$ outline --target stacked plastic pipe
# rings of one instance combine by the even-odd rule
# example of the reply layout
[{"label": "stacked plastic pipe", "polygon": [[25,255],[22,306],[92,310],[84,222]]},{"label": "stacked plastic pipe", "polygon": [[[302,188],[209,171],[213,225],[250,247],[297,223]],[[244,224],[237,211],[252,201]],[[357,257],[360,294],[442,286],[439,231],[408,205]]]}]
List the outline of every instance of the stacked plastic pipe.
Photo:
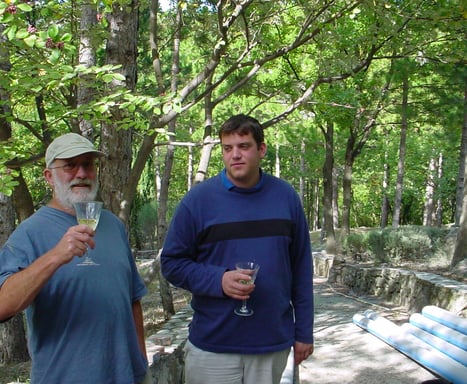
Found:
[{"label": "stacked plastic pipe", "polygon": [[467,384],[467,320],[436,306],[425,306],[421,313],[415,313],[410,316],[409,322],[399,326],[370,309],[361,314],[355,314],[353,318],[354,323],[385,342],[445,380],[454,384]]}]

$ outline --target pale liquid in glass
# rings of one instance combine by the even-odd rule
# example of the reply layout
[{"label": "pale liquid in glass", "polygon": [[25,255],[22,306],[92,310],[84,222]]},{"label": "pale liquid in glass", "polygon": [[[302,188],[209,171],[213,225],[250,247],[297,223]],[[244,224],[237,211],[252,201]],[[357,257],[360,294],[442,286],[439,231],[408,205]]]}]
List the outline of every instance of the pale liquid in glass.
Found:
[{"label": "pale liquid in glass", "polygon": [[[250,285],[254,284],[259,268],[259,266],[253,262],[245,262],[243,263],[241,262],[236,264],[237,271],[241,271],[250,274],[253,270],[253,274],[250,275],[250,280],[239,280],[240,284]],[[251,316],[254,311],[247,307],[247,300],[242,300],[242,305],[234,310],[234,313],[240,316]]]},{"label": "pale liquid in glass", "polygon": [[79,218],[77,220],[79,224],[84,224],[88,226],[93,230],[95,230],[97,226],[98,222],[98,220],[96,219]]},{"label": "pale liquid in glass", "polygon": [[257,271],[252,275],[251,276],[251,280],[239,280],[240,283],[243,284],[247,285],[254,284],[256,278],[257,272]]}]

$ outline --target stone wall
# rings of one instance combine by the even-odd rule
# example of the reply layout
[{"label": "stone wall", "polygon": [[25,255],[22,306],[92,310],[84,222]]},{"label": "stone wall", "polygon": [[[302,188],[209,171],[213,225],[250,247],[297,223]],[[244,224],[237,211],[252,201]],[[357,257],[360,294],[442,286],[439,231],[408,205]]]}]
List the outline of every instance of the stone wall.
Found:
[{"label": "stone wall", "polygon": [[177,312],[164,326],[164,327],[155,334],[150,336],[146,340],[146,345],[150,370],[153,384],[182,384],[184,377],[184,356],[183,349],[188,336],[188,327],[192,317],[192,310],[190,306],[187,307]]},{"label": "stone wall", "polygon": [[433,305],[443,308],[463,317],[467,317],[467,284],[431,273],[417,272],[395,268],[368,266],[343,262],[336,262],[330,257],[317,253],[313,255],[315,273],[319,276],[328,277],[328,282],[345,285],[358,294],[369,294],[376,295],[395,304],[403,306],[411,312],[420,312],[425,305]]}]

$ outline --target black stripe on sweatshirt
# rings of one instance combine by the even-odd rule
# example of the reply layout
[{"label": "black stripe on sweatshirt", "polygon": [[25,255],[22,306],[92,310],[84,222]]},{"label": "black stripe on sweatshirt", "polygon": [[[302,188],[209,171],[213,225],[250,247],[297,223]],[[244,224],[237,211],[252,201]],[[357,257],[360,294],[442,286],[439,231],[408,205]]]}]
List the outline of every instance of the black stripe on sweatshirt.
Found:
[{"label": "black stripe on sweatshirt", "polygon": [[246,221],[238,222],[233,222],[217,224],[208,227],[198,234],[198,245],[216,242],[236,239],[249,238],[279,236],[293,237],[294,225],[290,220],[282,219],[269,219],[267,220]]}]

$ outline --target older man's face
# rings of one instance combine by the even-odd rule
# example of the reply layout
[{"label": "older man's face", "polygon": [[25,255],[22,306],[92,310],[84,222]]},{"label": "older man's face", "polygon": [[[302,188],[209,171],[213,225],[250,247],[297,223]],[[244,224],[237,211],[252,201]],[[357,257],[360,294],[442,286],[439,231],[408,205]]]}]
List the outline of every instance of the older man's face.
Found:
[{"label": "older man's face", "polygon": [[95,155],[91,154],[86,154],[68,159],[56,159],[50,168],[52,175],[54,196],[65,208],[73,208],[73,203],[81,201],[90,201],[95,199],[97,195],[98,187],[96,161]]}]

